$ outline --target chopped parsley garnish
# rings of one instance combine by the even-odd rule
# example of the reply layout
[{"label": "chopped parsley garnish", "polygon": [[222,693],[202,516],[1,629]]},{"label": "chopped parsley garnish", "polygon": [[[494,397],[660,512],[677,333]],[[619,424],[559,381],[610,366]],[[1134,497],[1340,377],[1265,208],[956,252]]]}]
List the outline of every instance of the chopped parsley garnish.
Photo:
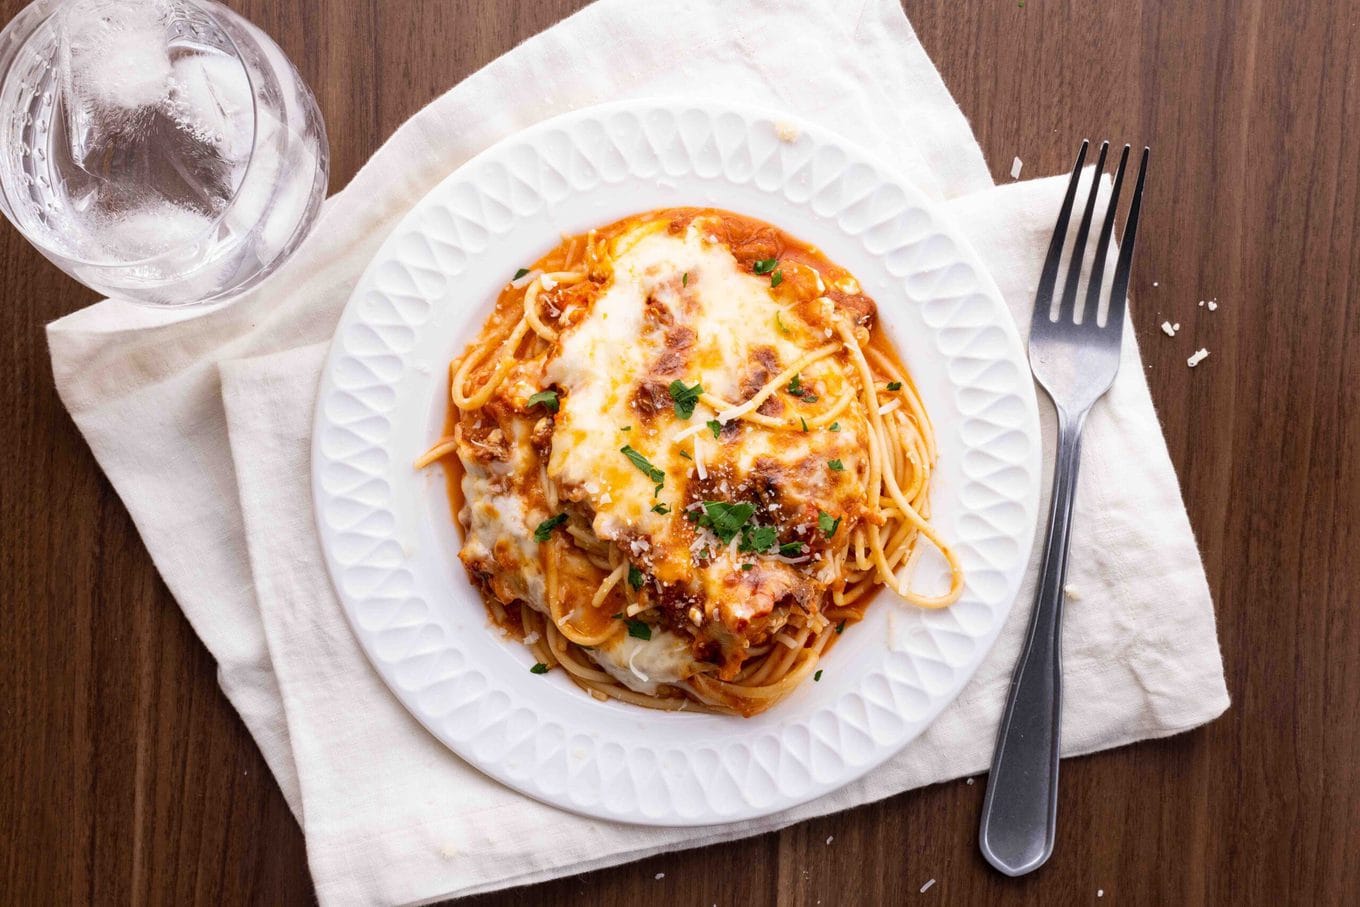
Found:
[{"label": "chopped parsley garnish", "polygon": [[775,271],[771,276],[771,280],[770,285],[772,289],[778,286],[782,283],[783,279],[782,271]]},{"label": "chopped parsley garnish", "polygon": [[652,512],[662,515],[670,514],[671,509],[669,506],[663,503],[658,503],[651,508]]},{"label": "chopped parsley garnish", "polygon": [[800,416],[800,421],[803,432],[808,432],[809,428],[805,419]]},{"label": "chopped parsley garnish", "polygon": [[741,566],[741,570],[744,572],[749,571],[754,568],[754,564],[750,563],[743,563]]},{"label": "chopped parsley garnish", "polygon": [[829,468],[833,471],[839,472],[844,470],[844,465],[840,459],[832,459],[828,463]]},{"label": "chopped parsley garnish", "polygon": [[663,471],[657,468],[644,456],[629,445],[625,445],[620,450],[631,462],[653,482],[657,483],[658,492],[664,482],[665,475]]},{"label": "chopped parsley garnish", "polygon": [[708,528],[725,544],[730,543],[755,512],[754,505],[747,503],[730,504],[725,502],[705,501],[703,505],[704,511],[696,521],[699,526]]},{"label": "chopped parsley garnish", "polygon": [[836,626],[834,631],[838,634],[842,634],[845,628],[846,624],[846,620],[842,619]]},{"label": "chopped parsley garnish", "polygon": [[805,402],[809,403],[816,402],[819,398],[809,389],[802,385],[800,375],[796,373],[790,381],[786,389],[790,395],[801,398]]},{"label": "chopped parsley garnish", "polygon": [[760,275],[765,275],[771,273],[775,268],[777,264],[777,259],[772,258],[768,259],[756,260],[753,264],[753,272]]},{"label": "chopped parsley garnish", "polygon": [[779,550],[780,555],[787,557],[796,557],[804,553],[805,547],[802,542],[795,541],[781,544]]},{"label": "chopped parsley garnish", "polygon": [[658,495],[660,491],[663,487],[663,483],[659,483],[655,485],[653,495],[654,499]]},{"label": "chopped parsley garnish", "polygon": [[702,385],[698,383],[688,388],[683,382],[677,379],[671,382],[669,386],[669,392],[674,404],[674,412],[679,419],[687,419],[692,416],[696,405],[703,391]]},{"label": "chopped parsley garnish", "polygon": [[692,460],[692,456],[686,451],[682,449],[679,452],[679,454],[682,458]]},{"label": "chopped parsley garnish", "polygon": [[545,674],[549,671],[549,667],[545,664],[540,662],[534,664],[530,669],[531,673],[539,675]]},{"label": "chopped parsley garnish", "polygon": [[641,639],[645,641],[651,639],[652,631],[650,625],[640,620],[631,618],[626,620],[629,637]]},{"label": "chopped parsley garnish", "polygon": [[619,430],[622,432],[628,432],[632,430],[632,425],[626,425]]},{"label": "chopped parsley garnish", "polygon": [[887,390],[891,392],[895,392],[901,390],[902,386],[901,382],[894,381],[887,384]]},{"label": "chopped parsley garnish", "polygon": [[833,423],[829,426],[828,430],[832,432],[838,432],[841,430],[838,421]]},{"label": "chopped parsley garnish", "polygon": [[747,526],[742,531],[742,540],[738,550],[745,552],[765,552],[775,545],[777,541],[777,530],[772,526]]},{"label": "chopped parsley garnish", "polygon": [[814,682],[819,682],[823,674],[823,669],[818,669],[814,674]]},{"label": "chopped parsley garnish", "polygon": [[556,413],[559,409],[559,397],[556,391],[546,390],[534,394],[529,397],[526,405],[531,408],[537,405],[542,404],[549,412]]},{"label": "chopped parsley garnish", "polygon": [[682,286],[687,287],[688,283],[688,272],[684,272],[682,275]]},{"label": "chopped parsley garnish", "polygon": [[824,511],[819,510],[818,521],[818,526],[827,538],[833,537],[841,522],[841,518],[838,517],[834,519]]},{"label": "chopped parsley garnish", "polygon": [[624,618],[624,612],[617,612],[612,615],[612,619],[618,620]]},{"label": "chopped parsley garnish", "polygon": [[715,439],[719,438],[721,432],[723,427],[722,423],[716,420],[709,420],[706,424],[707,426],[712,432]]},{"label": "chopped parsley garnish", "polygon": [[640,590],[644,583],[644,575],[640,569],[634,565],[629,564],[627,580],[629,585],[635,591]]},{"label": "chopped parsley garnish", "polygon": [[521,278],[530,273],[529,269],[521,267],[515,273],[513,279],[517,280]]},{"label": "chopped parsley garnish", "polygon": [[554,529],[566,522],[568,518],[566,513],[560,513],[541,522],[534,531],[534,540],[539,543],[543,543],[548,541]]}]

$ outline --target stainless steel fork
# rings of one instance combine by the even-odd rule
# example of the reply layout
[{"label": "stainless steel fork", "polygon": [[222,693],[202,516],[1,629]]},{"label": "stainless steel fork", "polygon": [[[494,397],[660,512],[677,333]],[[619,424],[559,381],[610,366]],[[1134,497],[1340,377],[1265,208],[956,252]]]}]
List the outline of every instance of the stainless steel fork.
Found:
[{"label": "stainless steel fork", "polygon": [[1058,430],[1051,509],[1036,597],[1025,643],[1013,676],[991,768],[981,821],[980,848],[990,864],[1007,875],[1019,876],[1038,868],[1050,857],[1055,840],[1061,704],[1060,632],[1067,560],[1082,427],[1089,409],[1110,387],[1118,369],[1128,286],[1149,151],[1144,147],[1104,320],[1098,318],[1105,265],[1130,149],[1124,146],[1097,245],[1083,307],[1076,306],[1082,264],[1109,143],[1101,144],[1092,182],[1070,257],[1061,297],[1054,313],[1054,294],[1076,193],[1089,142],[1082,142],[1038,285],[1029,341],[1031,372],[1055,405]]}]

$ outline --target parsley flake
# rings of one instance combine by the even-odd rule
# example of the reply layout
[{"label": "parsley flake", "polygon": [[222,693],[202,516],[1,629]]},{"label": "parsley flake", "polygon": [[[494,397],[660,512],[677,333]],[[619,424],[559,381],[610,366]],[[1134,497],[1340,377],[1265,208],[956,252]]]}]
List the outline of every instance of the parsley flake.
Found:
[{"label": "parsley flake", "polygon": [[828,465],[831,470],[837,472],[844,471],[844,465],[840,459],[833,459],[828,462]]},{"label": "parsley flake", "polygon": [[846,620],[842,619],[836,626],[835,631],[838,634],[842,634],[845,628],[846,624]]},{"label": "parsley flake", "polygon": [[818,525],[826,537],[830,538],[834,536],[841,522],[840,516],[834,519],[830,515],[823,511],[819,510],[818,515]]},{"label": "parsley flake", "polygon": [[749,571],[754,568],[754,564],[750,563],[743,563],[741,566],[741,570],[744,572]]},{"label": "parsley flake", "polygon": [[539,543],[544,543],[548,541],[554,529],[566,522],[568,518],[566,513],[560,513],[543,521],[537,526],[534,532],[534,540]]},{"label": "parsley flake", "polygon": [[678,452],[680,456],[685,459],[692,460],[692,456],[686,451],[682,449]]},{"label": "parsley flake", "polygon": [[783,279],[782,271],[774,271],[772,275],[770,284],[771,288],[776,288],[782,283]]},{"label": "parsley flake", "polygon": [[706,424],[707,426],[712,432],[715,439],[719,438],[721,432],[723,427],[722,423],[716,420],[709,420]]},{"label": "parsley flake", "polygon": [[823,669],[818,669],[814,674],[814,682],[819,682],[823,674]]},{"label": "parsley flake", "polygon": [[789,382],[787,386],[787,392],[792,395],[797,396],[801,396],[803,392],[800,373],[796,373]]},{"label": "parsley flake", "polygon": [[665,475],[663,471],[657,468],[643,455],[629,445],[625,445],[620,450],[630,461],[654,483],[658,483],[656,487],[658,492],[664,482]]},{"label": "parsley flake", "polygon": [[787,557],[796,557],[804,553],[805,547],[802,542],[795,541],[781,544],[779,550],[780,555]]},{"label": "parsley flake", "polygon": [[809,432],[809,427],[804,417],[800,417],[800,421],[803,432]]},{"label": "parsley flake", "polygon": [[529,273],[529,269],[521,267],[515,273],[513,279],[517,280],[523,277]]},{"label": "parsley flake", "polygon": [[630,564],[628,570],[628,575],[627,580],[629,585],[635,591],[640,590],[644,583],[644,575],[640,569],[634,565]]},{"label": "parsley flake", "polygon": [[674,412],[679,419],[687,419],[692,416],[696,405],[703,391],[702,385],[698,383],[688,388],[683,382],[677,379],[671,382],[668,389],[674,404]]},{"label": "parsley flake", "polygon": [[756,260],[753,264],[753,272],[760,275],[765,275],[771,273],[775,268],[777,264],[777,259],[771,258],[769,259]]},{"label": "parsley flake", "polygon": [[902,382],[894,381],[887,384],[887,390],[891,392],[895,392],[901,390],[902,386]]},{"label": "parsley flake", "polygon": [[626,425],[619,430],[622,432],[628,432],[632,430],[632,425]]},{"label": "parsley flake", "polygon": [[527,403],[528,409],[540,404],[550,412],[555,413],[559,411],[559,397],[556,391],[550,390],[545,390],[534,394],[529,397]]},{"label": "parsley flake", "polygon": [[687,287],[688,283],[688,272],[684,272],[682,275],[682,287]]},{"label": "parsley flake", "polygon": [[755,507],[748,503],[729,504],[725,502],[705,501],[703,505],[704,511],[696,521],[701,527],[709,528],[724,544],[730,543],[754,513]]},{"label": "parsley flake", "polygon": [[629,636],[646,641],[651,639],[652,630],[649,624],[637,619],[631,618],[626,620],[627,627]]},{"label": "parsley flake", "polygon": [[658,503],[651,508],[652,512],[662,515],[666,515],[670,513],[671,509],[669,506],[663,503]]},{"label": "parsley flake", "polygon": [[838,432],[841,430],[838,421],[833,423],[829,426],[828,430],[832,432]]},{"label": "parsley flake", "polygon": [[766,552],[777,543],[777,530],[772,526],[746,526],[742,532],[742,540],[738,550],[745,552]]},{"label": "parsley flake", "polygon": [[540,662],[534,664],[530,669],[531,673],[538,675],[546,674],[549,670],[549,667],[545,664]]}]

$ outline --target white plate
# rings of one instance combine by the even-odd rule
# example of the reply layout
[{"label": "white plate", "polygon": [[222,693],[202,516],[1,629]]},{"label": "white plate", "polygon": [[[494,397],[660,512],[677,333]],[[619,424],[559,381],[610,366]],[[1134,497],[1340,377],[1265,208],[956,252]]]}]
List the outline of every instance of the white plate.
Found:
[{"label": "white plate", "polygon": [[[877,766],[916,737],[957,694],[989,650],[1012,605],[1030,549],[1036,517],[1040,452],[1036,404],[1020,341],[998,291],[969,246],[924,195],[862,151],[820,128],[797,122],[794,141],[781,141],[775,127],[788,119],[746,109],[645,100],[565,114],[504,140],[458,169],[420,202],[386,240],[355,290],[337,329],[320,390],[313,441],[313,491],[320,538],[339,599],[364,650],[399,700],[447,747],[488,775],[544,802],[602,818],[658,825],[702,825],[769,815],[838,788]],[[559,671],[534,676],[529,650],[495,632],[456,555],[459,545],[439,468],[415,473],[410,465],[442,431],[448,380],[446,365],[478,331],[507,278],[570,234],[651,208],[708,204],[764,219],[823,249],[831,260],[849,269],[879,305],[882,323],[915,377],[937,430],[940,458],[932,497],[936,524],[956,548],[967,576],[963,599],[944,611],[921,612],[885,593],[823,660],[823,676],[756,718],[661,712],[589,698]],[[922,563],[917,585],[938,583],[938,564]]]}]

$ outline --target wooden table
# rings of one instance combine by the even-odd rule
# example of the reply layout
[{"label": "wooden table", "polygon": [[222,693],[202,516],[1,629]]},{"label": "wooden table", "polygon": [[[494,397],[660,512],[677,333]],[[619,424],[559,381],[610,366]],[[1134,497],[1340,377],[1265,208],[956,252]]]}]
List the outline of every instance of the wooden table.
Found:
[{"label": "wooden table", "polygon": [[[1065,762],[1057,852],[1043,871],[1017,882],[992,873],[977,855],[976,827],[984,786],[951,782],[747,841],[669,855],[476,902],[564,904],[816,904],[1015,901],[1181,903],[1329,904],[1360,901],[1360,38],[1350,3],[938,2],[908,0],[908,16],[975,129],[998,180],[1022,157],[1026,177],[1064,171],[1081,136],[1151,144],[1154,157],[1134,285],[1135,318],[1152,388],[1213,589],[1233,708],[1198,732]],[[301,834],[245,729],[216,685],[214,664],[185,621],[53,390],[42,324],[94,299],[39,256],[6,223],[0,230],[5,380],[0,383],[0,596],[5,612],[0,623],[0,899],[8,903],[303,903],[312,897]],[[231,4],[275,36],[317,92],[332,139],[332,188],[341,187],[397,125],[449,86],[581,4],[575,0],[278,2],[243,0]],[[1187,326],[1174,341],[1157,330],[1164,317]],[[1184,361],[1196,344],[1212,352],[1193,372]],[[1214,296],[1220,305],[1212,315],[1195,303]],[[6,21],[23,3],[0,0]]]}]

